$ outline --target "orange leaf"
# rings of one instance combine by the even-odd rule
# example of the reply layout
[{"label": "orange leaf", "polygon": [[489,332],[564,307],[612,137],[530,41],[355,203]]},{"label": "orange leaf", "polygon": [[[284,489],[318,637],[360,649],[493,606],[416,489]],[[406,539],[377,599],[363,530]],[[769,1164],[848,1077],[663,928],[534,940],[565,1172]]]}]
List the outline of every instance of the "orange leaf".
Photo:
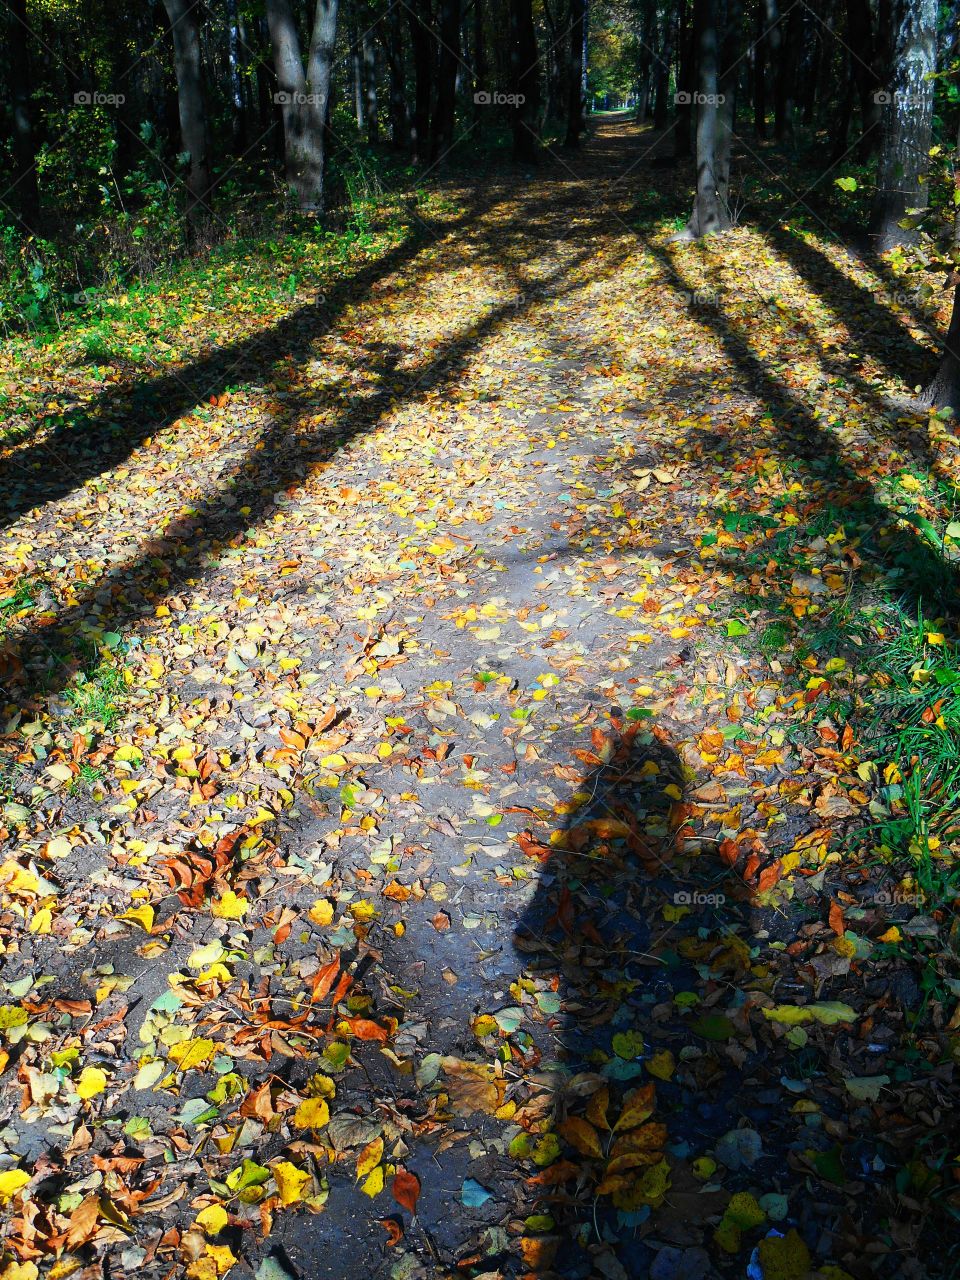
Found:
[{"label": "orange leaf", "polygon": [[388,1247],[396,1246],[403,1237],[403,1228],[395,1219],[389,1218],[380,1219],[380,1225],[387,1231],[387,1238],[385,1242]]},{"label": "orange leaf", "polygon": [[766,892],[773,888],[779,880],[781,873],[781,862],[778,860],[766,868],[760,874],[757,885],[757,890],[761,893]]},{"label": "orange leaf", "polygon": [[344,1020],[352,1035],[358,1039],[366,1041],[375,1041],[386,1042],[389,1034],[387,1030],[372,1020],[357,1017]]},{"label": "orange leaf", "polygon": [[392,1193],[394,1198],[401,1207],[405,1208],[415,1216],[417,1203],[420,1194],[421,1184],[416,1175],[401,1167],[397,1171],[392,1184]]},{"label": "orange leaf", "polygon": [[829,913],[829,924],[831,928],[838,937],[843,937],[845,933],[845,927],[843,911],[839,903],[835,902],[831,902]]},{"label": "orange leaf", "polygon": [[719,846],[719,857],[726,867],[732,867],[736,862],[739,856],[739,847],[735,840],[727,838],[722,841]]},{"label": "orange leaf", "polygon": [[313,989],[311,997],[312,1002],[322,1001],[329,992],[340,969],[340,956],[336,956],[320,969],[313,980]]}]

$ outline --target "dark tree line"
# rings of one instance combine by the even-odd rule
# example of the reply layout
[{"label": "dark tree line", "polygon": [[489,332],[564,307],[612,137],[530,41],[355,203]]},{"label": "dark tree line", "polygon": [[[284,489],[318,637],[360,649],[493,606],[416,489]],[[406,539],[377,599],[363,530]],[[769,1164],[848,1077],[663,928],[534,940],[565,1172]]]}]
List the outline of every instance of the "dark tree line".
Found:
[{"label": "dark tree line", "polygon": [[[869,170],[873,196],[867,231],[879,252],[912,243],[928,200],[931,145],[957,128],[958,0],[815,0],[799,5],[780,0],[274,0],[138,0],[119,8],[82,0],[61,9],[25,0],[6,0],[6,40],[0,53],[4,180],[0,218],[23,235],[52,237],[81,210],[84,166],[115,187],[143,161],[143,146],[182,191],[183,212],[194,235],[230,195],[229,179],[255,165],[281,177],[295,208],[314,215],[330,203],[327,177],[331,158],[362,143],[429,171],[498,130],[516,160],[533,166],[546,146],[579,147],[591,100],[630,102],[639,120],[663,131],[660,163],[691,166],[692,206],[685,238],[723,232],[735,220],[730,169],[744,149],[773,147],[822,171]],[[957,401],[955,356],[931,392],[940,400]],[[127,199],[137,200],[136,184],[126,183]]]}]

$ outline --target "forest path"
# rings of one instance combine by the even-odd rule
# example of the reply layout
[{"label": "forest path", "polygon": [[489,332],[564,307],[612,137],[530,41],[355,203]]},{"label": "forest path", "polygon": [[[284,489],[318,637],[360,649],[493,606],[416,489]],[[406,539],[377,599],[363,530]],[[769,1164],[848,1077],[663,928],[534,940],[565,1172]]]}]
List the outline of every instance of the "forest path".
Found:
[{"label": "forest path", "polygon": [[[53,429],[9,448],[7,551],[48,593],[9,630],[7,676],[25,711],[11,730],[35,807],[11,805],[6,968],[14,1031],[3,1142],[28,1171],[39,1212],[15,1216],[13,1247],[106,1253],[106,1272],[213,1280],[241,1260],[262,1278],[481,1275],[681,1277],[740,1274],[760,1238],[768,1276],[915,1274],[908,1228],[879,1226],[891,1200],[884,1174],[899,1127],[935,1114],[927,1082],[903,1086],[889,1133],[844,1078],[896,1077],[902,1017],[919,993],[895,954],[862,979],[855,949],[835,947],[837,885],[864,936],[887,927],[867,884],[827,856],[868,799],[840,710],[818,694],[857,688],[856,644],[822,638],[854,593],[878,590],[894,572],[857,552],[856,519],[873,520],[907,457],[935,458],[943,444],[912,419],[885,436],[885,392],[903,389],[893,367],[923,330],[874,300],[886,286],[841,250],[776,228],[744,228],[708,245],[674,246],[665,227],[638,222],[651,177],[635,125],[603,119],[582,154],[443,191],[444,209],[280,317],[234,316],[241,339],[195,331],[193,357],[151,383],[119,376],[91,399],[80,374],[62,375],[101,430]],[[89,711],[89,742],[76,727],[77,703],[103,685],[110,712]],[[81,679],[60,665],[84,637],[100,654]],[[845,318],[855,304],[873,320],[851,361]]]}]

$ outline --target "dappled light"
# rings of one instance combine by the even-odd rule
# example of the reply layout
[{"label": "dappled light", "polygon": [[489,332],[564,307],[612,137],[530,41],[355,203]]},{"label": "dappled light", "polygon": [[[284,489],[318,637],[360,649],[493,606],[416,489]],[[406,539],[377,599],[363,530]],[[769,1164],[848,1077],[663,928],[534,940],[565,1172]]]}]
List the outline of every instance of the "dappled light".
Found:
[{"label": "dappled light", "polygon": [[[12,67],[38,51],[21,35],[11,43],[11,197],[0,365],[0,955],[0,1280],[55,1278],[501,1280],[868,1280],[957,1276],[960,830],[960,444],[951,405],[949,185],[937,168],[928,203],[941,231],[904,226],[904,199],[927,181],[901,160],[940,136],[955,100],[921,78],[921,124],[874,100],[823,34],[799,51],[840,10],[765,18],[731,5],[493,5],[360,5],[234,7],[217,17],[167,0],[171,118],[131,134],[149,157],[114,167],[106,104],[75,98],[63,138],[88,145],[103,189],[30,131],[53,110]],[[851,225],[868,213],[853,123],[880,130],[871,103],[887,112],[866,238]],[[887,34],[902,59],[926,41],[920,2]],[[813,110],[841,63],[852,87],[829,98],[833,137]],[[215,117],[199,76],[217,51],[225,96]],[[9,18],[34,37],[60,20],[18,3]],[[110,43],[88,14],[76,42],[84,56]]]}]

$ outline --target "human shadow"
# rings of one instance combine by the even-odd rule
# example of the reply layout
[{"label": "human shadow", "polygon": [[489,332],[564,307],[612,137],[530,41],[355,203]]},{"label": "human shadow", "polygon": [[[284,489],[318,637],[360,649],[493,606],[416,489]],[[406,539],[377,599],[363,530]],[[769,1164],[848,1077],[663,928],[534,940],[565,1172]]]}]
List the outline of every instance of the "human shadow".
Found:
[{"label": "human shadow", "polygon": [[520,1109],[526,1131],[512,1148],[533,1161],[528,1184],[543,1235],[524,1243],[525,1260],[537,1276],[648,1275],[653,1251],[640,1243],[636,1232],[671,1195],[673,1153],[703,1148],[720,1137],[736,1107],[715,1107],[707,1095],[691,1109],[685,1092],[672,1080],[683,1042],[704,1044],[734,1033],[734,1016],[710,1009],[719,989],[706,1000],[697,965],[726,949],[741,957],[748,946],[739,935],[750,916],[749,892],[739,875],[719,858],[715,844],[692,841],[683,792],[685,770],[667,728],[649,720],[625,721],[619,708],[612,708],[607,726],[593,728],[591,749],[576,755],[595,764],[570,802],[575,807],[560,836],[541,850],[542,869],[537,889],[513,936],[527,978],[557,993],[558,1016],[547,1019],[535,1038],[550,1096]]}]

